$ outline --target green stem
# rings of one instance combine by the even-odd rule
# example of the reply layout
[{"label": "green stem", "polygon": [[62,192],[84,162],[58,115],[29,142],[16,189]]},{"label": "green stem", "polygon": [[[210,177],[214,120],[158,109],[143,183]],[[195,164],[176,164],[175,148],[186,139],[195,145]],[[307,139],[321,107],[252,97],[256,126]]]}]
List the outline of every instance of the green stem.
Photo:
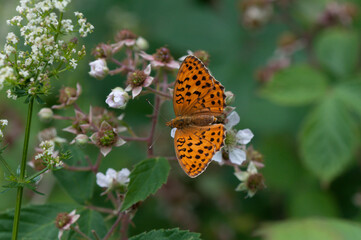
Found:
[{"label": "green stem", "polygon": [[24,179],[25,183],[31,182],[30,181],[42,174],[49,170],[49,169],[48,165],[47,167],[36,173],[29,177],[28,176],[25,180]]},{"label": "green stem", "polygon": [[[18,182],[20,183],[24,183],[27,156],[29,141],[31,122],[33,108],[34,98],[33,96],[30,100],[28,107],[27,123],[26,125],[24,142],[23,147],[23,152],[22,159],[20,167],[20,175],[18,178]],[[20,213],[22,201],[23,190],[23,186],[19,186],[17,192],[16,206],[15,209],[14,220],[13,225],[12,240],[16,240],[18,235],[18,230],[20,218]]]}]

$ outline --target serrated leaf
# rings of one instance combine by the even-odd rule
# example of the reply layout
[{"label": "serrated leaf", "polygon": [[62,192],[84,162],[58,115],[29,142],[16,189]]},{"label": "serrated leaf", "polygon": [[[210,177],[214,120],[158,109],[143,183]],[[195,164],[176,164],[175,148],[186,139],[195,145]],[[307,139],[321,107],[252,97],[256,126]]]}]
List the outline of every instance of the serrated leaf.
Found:
[{"label": "serrated leaf", "polygon": [[[45,240],[52,240],[57,239],[59,230],[55,225],[55,220],[57,215],[62,212],[68,212],[68,213],[77,208],[77,205],[51,204],[46,204],[44,205],[38,205],[23,207],[21,211],[21,215],[19,229],[19,235],[18,239]],[[88,236],[92,236],[91,230],[95,230],[100,237],[104,236],[107,231],[103,218],[99,213],[89,209],[83,209],[76,212],[81,215],[77,222],[81,230]],[[0,214],[0,239],[11,239],[14,210],[12,209]],[[68,237],[64,237],[61,239],[79,239],[79,235],[71,231]]]},{"label": "serrated leaf", "polygon": [[[20,224],[19,226],[18,239],[39,239],[50,240],[57,239],[59,229],[56,228],[55,223],[55,219],[58,213],[63,212],[70,212],[77,207],[73,205],[51,204],[47,204],[45,205],[39,205],[23,207],[21,211]],[[0,239],[11,239],[14,214],[14,210],[12,209],[0,214]]]},{"label": "serrated leaf", "polygon": [[134,204],[145,199],[150,195],[155,193],[167,180],[168,175],[170,168],[168,161],[164,158],[153,158],[144,160],[135,166],[130,175],[130,180],[128,188],[121,210],[126,210]]},{"label": "serrated leaf", "polygon": [[257,231],[257,234],[263,236],[263,239],[268,240],[306,240],[351,240],[360,239],[361,233],[361,225],[358,223],[347,221],[342,220],[330,219],[324,218],[326,219],[314,219],[294,220],[290,220],[266,226]]},{"label": "serrated leaf", "polygon": [[348,30],[342,29],[329,29],[322,32],[315,42],[315,49],[316,57],[321,64],[328,70],[334,74],[339,77],[343,77],[348,75],[353,72],[358,64],[359,58],[359,39],[356,33]]},{"label": "serrated leaf", "polygon": [[262,90],[262,95],[268,99],[276,103],[289,106],[302,105],[310,103],[322,97],[325,93],[327,85],[327,81],[325,77],[319,72],[307,65],[295,65],[277,72],[264,88]]},{"label": "serrated leaf", "polygon": [[351,161],[356,148],[358,134],[356,126],[350,114],[345,108],[345,107],[335,96],[330,94],[327,98],[326,97],[307,118],[301,130],[300,144],[302,160],[306,166],[322,180],[328,182],[344,171],[347,166]]},{"label": "serrated leaf", "polygon": [[165,230],[164,229],[158,230],[154,230],[149,232],[145,232],[135,236],[132,237],[128,240],[201,240],[200,238],[200,234],[198,233],[194,233],[184,230],[180,230],[177,228],[173,229],[169,229]]},{"label": "serrated leaf", "polygon": [[[54,176],[55,176],[59,183],[70,196],[77,202],[83,205],[87,200],[91,198],[93,194],[95,181],[95,177],[94,173],[90,171],[86,172],[78,172],[70,171],[63,169],[57,171],[53,171]],[[70,150],[72,158],[65,162],[69,165],[83,166],[86,164],[85,155],[81,150],[71,146],[67,146],[65,150],[66,151]]]},{"label": "serrated leaf", "polygon": [[335,87],[335,93],[340,100],[353,111],[357,113],[361,116],[361,79],[359,78],[357,79],[341,83]]}]

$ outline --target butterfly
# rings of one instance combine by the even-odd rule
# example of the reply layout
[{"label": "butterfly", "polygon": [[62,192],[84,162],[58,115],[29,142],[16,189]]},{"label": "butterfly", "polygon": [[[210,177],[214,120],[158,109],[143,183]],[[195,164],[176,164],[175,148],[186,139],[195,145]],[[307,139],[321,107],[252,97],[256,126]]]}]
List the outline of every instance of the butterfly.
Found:
[{"label": "butterfly", "polygon": [[174,147],[179,164],[187,175],[193,178],[199,176],[207,167],[211,161],[213,156],[223,145],[225,137],[225,128],[223,124],[224,115],[225,99],[224,87],[211,75],[209,71],[197,57],[190,55],[185,58],[181,65],[177,75],[173,93],[173,106],[176,117],[165,124],[176,129],[174,137]]}]

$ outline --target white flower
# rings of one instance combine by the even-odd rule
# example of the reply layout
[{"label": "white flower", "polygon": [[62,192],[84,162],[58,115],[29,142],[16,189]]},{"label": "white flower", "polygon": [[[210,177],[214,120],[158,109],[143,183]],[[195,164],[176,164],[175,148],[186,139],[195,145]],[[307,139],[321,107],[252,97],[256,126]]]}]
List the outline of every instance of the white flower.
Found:
[{"label": "white flower", "polygon": [[246,147],[245,145],[249,143],[254,136],[250,129],[239,130],[238,132],[232,129],[236,125],[239,123],[240,119],[239,115],[234,111],[226,117],[226,122],[225,126],[226,130],[226,135],[225,146],[219,151],[215,153],[212,159],[213,160],[223,164],[224,159],[222,153],[224,150],[228,155],[229,160],[234,164],[241,165],[246,159],[246,153],[245,151]]},{"label": "white flower", "polygon": [[7,38],[6,38],[8,43],[16,44],[18,42],[18,38],[16,36],[13,32],[9,32],[7,36]]},{"label": "white flower", "polygon": [[70,60],[70,64],[75,70],[77,66],[77,60],[73,59]]},{"label": "white flower", "polygon": [[128,93],[121,88],[119,87],[117,87],[112,90],[112,91],[108,96],[105,102],[112,108],[123,109],[125,108],[128,101],[130,97],[129,97]]},{"label": "white flower", "polygon": [[108,74],[109,70],[107,66],[106,60],[102,58],[101,58],[89,63],[91,69],[90,73],[89,71],[90,76],[94,77],[100,80],[101,79],[102,79]]},{"label": "white flower", "polygon": [[1,119],[0,122],[0,126],[3,127],[8,125],[8,120],[5,119]]},{"label": "white flower", "polygon": [[96,175],[96,181],[99,186],[102,187],[109,189],[113,188],[115,186],[126,186],[129,182],[129,178],[130,172],[127,168],[123,168],[122,170],[118,172],[115,170],[111,168],[109,168],[106,172],[105,176],[103,173],[98,172]]}]

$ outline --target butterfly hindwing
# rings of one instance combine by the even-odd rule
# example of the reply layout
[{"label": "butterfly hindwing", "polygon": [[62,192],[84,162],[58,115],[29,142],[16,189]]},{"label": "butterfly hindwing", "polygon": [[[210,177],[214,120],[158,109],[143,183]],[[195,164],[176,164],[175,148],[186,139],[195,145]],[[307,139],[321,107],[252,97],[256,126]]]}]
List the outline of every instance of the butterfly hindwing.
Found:
[{"label": "butterfly hindwing", "polygon": [[225,131],[223,124],[216,124],[214,125],[198,127],[187,127],[183,129],[177,129],[174,138],[174,142],[176,154],[179,162],[182,168],[188,176],[194,178],[201,174],[206,168],[210,162],[215,152],[219,150],[223,144]]}]

